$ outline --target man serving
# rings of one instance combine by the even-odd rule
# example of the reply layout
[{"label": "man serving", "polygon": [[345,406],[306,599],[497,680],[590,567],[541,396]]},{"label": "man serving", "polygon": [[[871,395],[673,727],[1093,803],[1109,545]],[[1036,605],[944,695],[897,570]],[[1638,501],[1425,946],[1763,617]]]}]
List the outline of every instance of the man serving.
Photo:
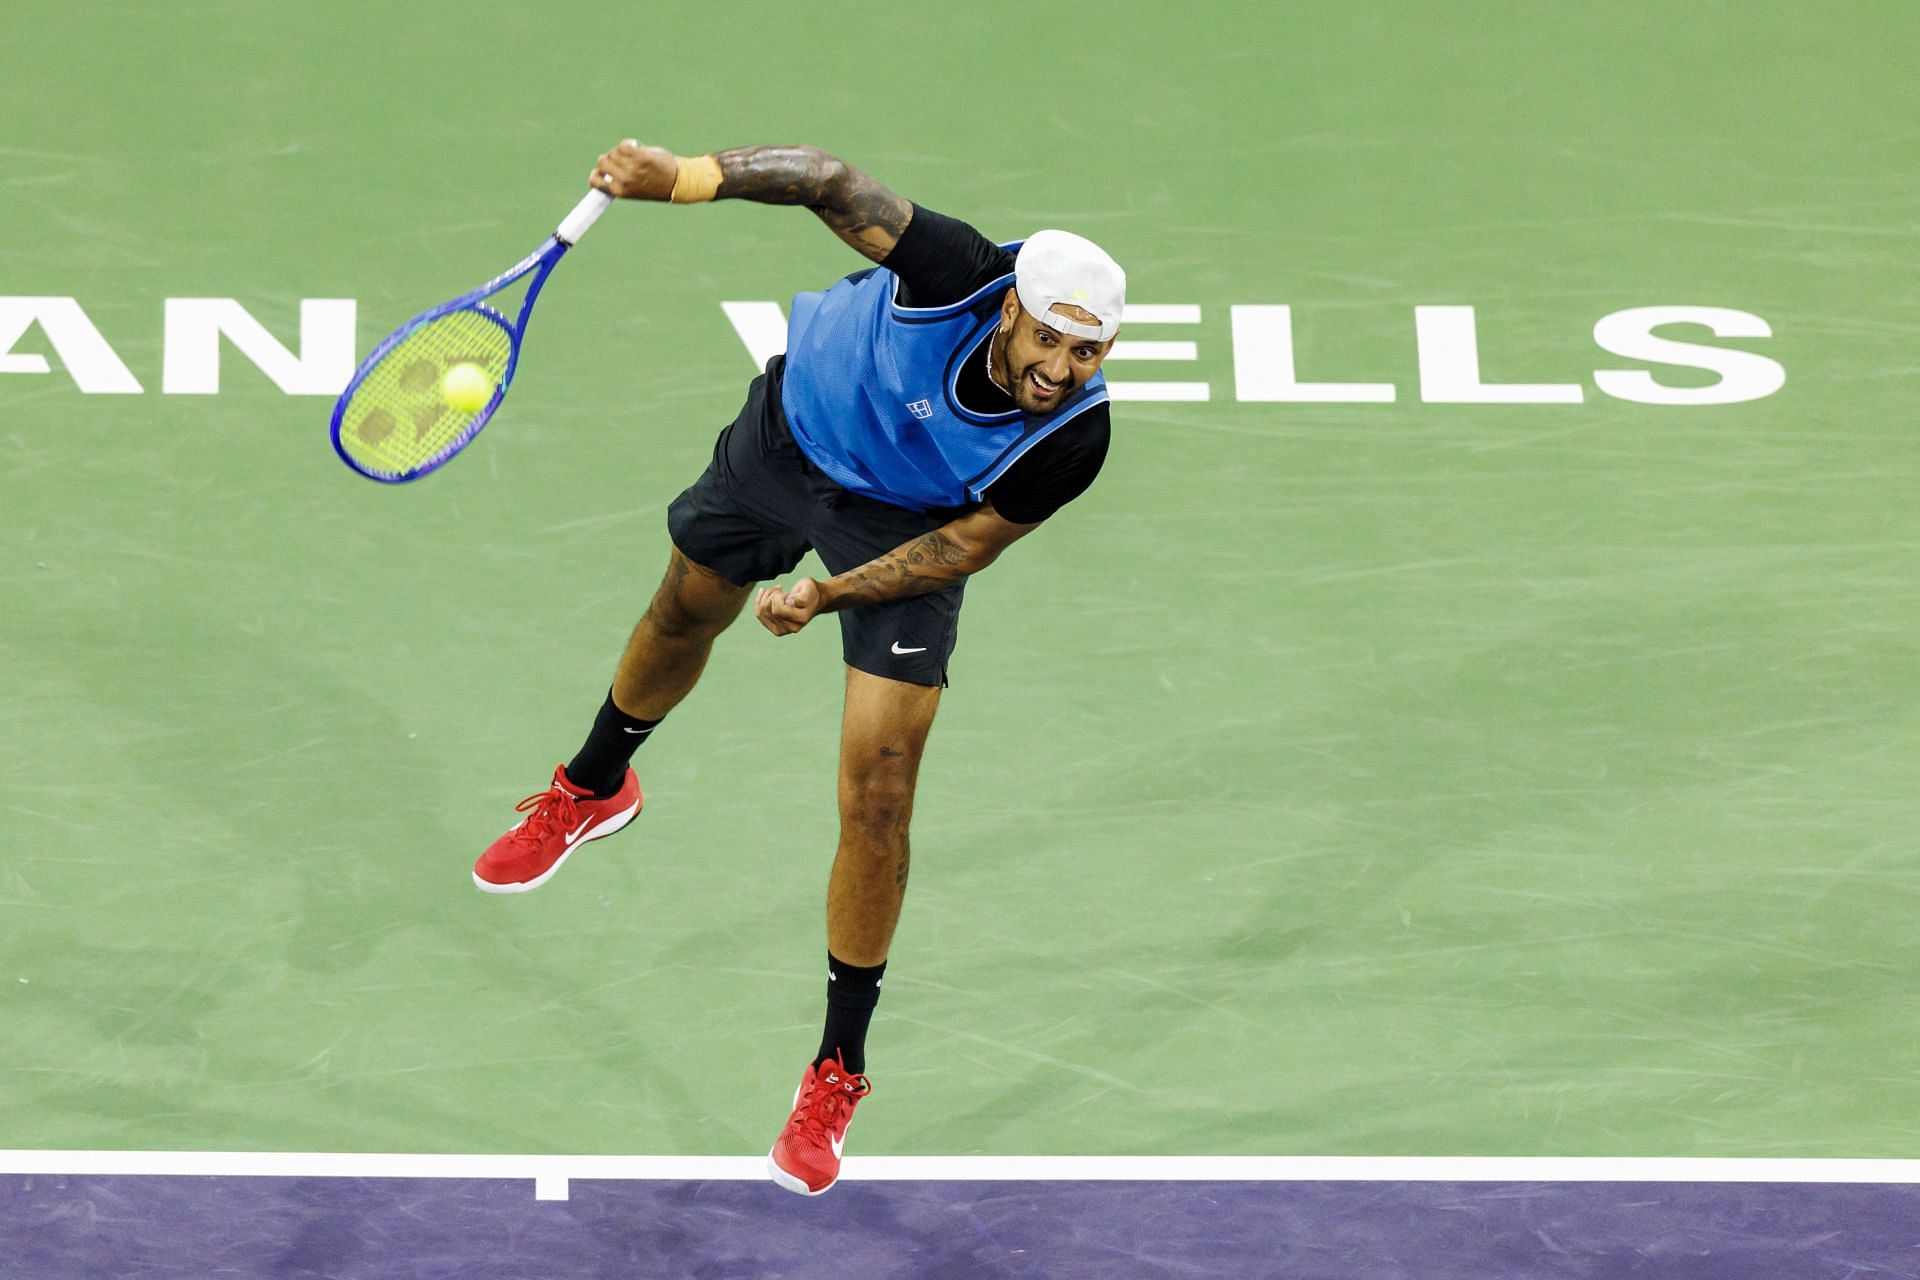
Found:
[{"label": "man serving", "polygon": [[[806,207],[875,265],[791,303],[787,350],[751,382],[743,410],[719,436],[710,466],[668,509],[671,554],[664,579],[632,634],[586,742],[545,790],[520,804],[527,817],[487,849],[474,868],[475,884],[492,893],[522,892],[544,884],[579,845],[624,828],[643,804],[631,756],[698,681],[715,640],[753,595],[755,618],[777,637],[798,631],[823,612],[839,614],[847,676],[838,777],[840,832],[827,892],[828,990],[824,1037],[767,1162],[779,1185],[811,1196],[834,1184],[852,1110],[870,1091],[863,1049],[909,873],[908,829],[919,761],[947,676],[966,581],[1092,484],[1111,437],[1107,390],[1099,372],[1122,319],[1125,273],[1095,244],[1063,230],[1041,230],[1022,243],[998,246],[967,224],[910,203],[834,156],[810,147],[750,147],[690,158],[628,140],[599,158],[589,181],[616,197],[687,204],[725,198]],[[833,576],[753,589],[788,574],[812,548]]]}]

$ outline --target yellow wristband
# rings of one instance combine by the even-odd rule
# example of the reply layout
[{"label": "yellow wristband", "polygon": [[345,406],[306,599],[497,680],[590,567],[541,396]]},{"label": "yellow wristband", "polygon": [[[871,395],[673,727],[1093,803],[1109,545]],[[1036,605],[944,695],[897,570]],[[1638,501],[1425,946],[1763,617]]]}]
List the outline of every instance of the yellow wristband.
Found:
[{"label": "yellow wristband", "polygon": [[722,178],[721,168],[717,159],[710,154],[697,157],[676,157],[678,164],[676,175],[670,198],[672,203],[694,203],[710,201],[714,199]]}]

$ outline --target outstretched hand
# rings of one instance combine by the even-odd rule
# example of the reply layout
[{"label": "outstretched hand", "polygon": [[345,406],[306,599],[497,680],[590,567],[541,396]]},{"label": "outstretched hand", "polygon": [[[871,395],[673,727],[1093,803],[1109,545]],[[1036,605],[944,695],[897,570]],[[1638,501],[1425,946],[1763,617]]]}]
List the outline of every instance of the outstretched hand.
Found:
[{"label": "outstretched hand", "polygon": [[810,578],[802,578],[788,591],[776,586],[763,588],[756,594],[754,610],[757,620],[776,636],[797,632],[818,614],[824,601],[819,582]]},{"label": "outstretched hand", "polygon": [[665,148],[642,145],[630,137],[599,157],[589,179],[592,188],[620,198],[666,201],[671,198],[678,170],[678,158]]}]

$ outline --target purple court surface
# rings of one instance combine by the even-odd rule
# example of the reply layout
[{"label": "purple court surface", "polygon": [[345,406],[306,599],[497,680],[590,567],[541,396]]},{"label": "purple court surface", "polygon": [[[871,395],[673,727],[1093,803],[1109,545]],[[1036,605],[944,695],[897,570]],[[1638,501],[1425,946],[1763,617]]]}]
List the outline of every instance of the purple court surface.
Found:
[{"label": "purple court surface", "polygon": [[1290,1280],[1506,1280],[1578,1277],[1599,1280],[1888,1280],[1920,1276],[1920,1187],[1909,1185],[1347,1182],[850,1182],[813,1201],[749,1181],[574,1181],[567,1201],[535,1201],[525,1180],[13,1175],[0,1176],[0,1276],[7,1280],[142,1280],[262,1277],[487,1280],[504,1277],[883,1280],[1018,1277],[1051,1280],[1265,1276]]}]

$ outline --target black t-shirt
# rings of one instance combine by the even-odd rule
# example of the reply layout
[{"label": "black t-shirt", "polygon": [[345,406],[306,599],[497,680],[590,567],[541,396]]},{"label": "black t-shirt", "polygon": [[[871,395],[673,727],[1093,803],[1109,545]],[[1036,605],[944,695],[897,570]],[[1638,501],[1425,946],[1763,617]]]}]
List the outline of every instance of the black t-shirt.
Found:
[{"label": "black t-shirt", "polygon": [[[882,265],[901,280],[900,302],[909,307],[935,307],[957,302],[1013,270],[1014,254],[989,240],[969,224],[915,205],[909,224]],[[1108,451],[1111,431],[1109,407],[1103,403],[1089,408],[1024,453],[985,493],[1001,516],[1014,523],[1039,523],[1085,491],[1100,471]],[[967,408],[986,416],[1016,410],[1015,400],[991,381],[987,369],[987,343],[961,371],[956,387],[957,397]]]}]

